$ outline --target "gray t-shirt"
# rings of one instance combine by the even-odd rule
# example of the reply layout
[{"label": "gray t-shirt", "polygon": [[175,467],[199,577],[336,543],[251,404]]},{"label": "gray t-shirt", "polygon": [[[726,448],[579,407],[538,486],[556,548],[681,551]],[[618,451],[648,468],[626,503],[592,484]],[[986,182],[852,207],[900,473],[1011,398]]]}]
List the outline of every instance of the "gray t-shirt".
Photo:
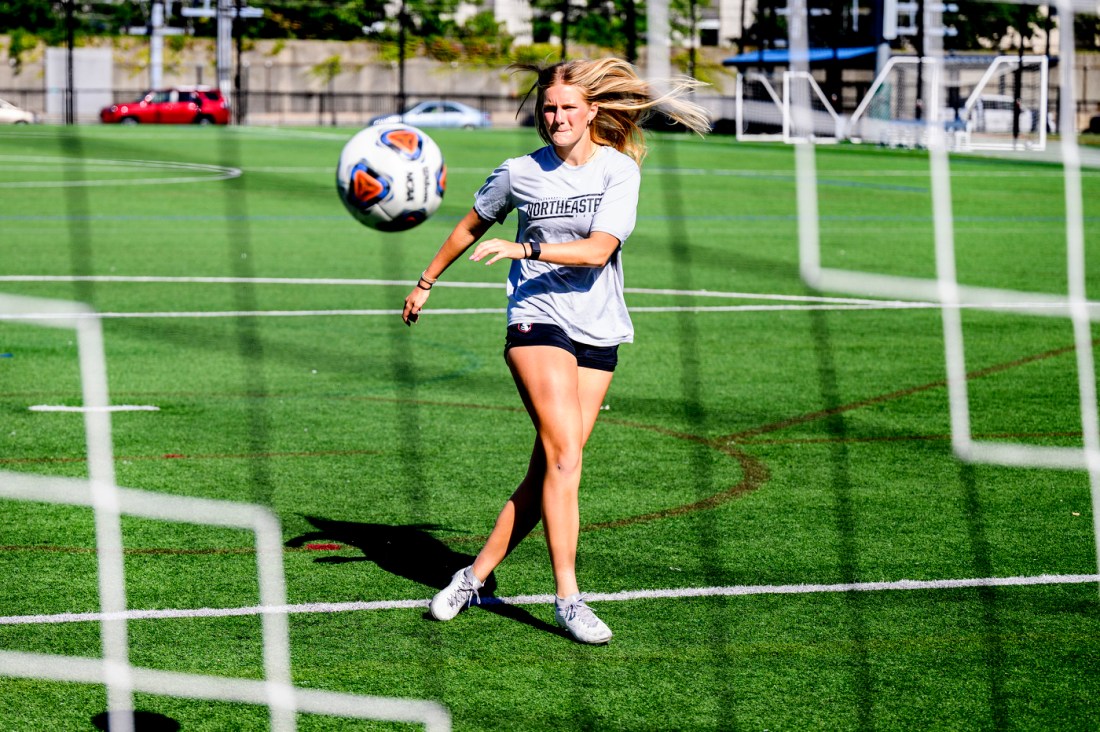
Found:
[{"label": "gray t-shirt", "polygon": [[586,238],[595,230],[613,235],[621,244],[603,267],[566,266],[531,260],[512,260],[508,281],[508,323],[551,323],[560,326],[572,340],[595,346],[610,346],[633,340],[633,328],[623,296],[622,245],[634,229],[641,171],[633,159],[605,145],[584,165],[572,166],[563,162],[549,145],[528,155],[507,160],[494,171],[476,195],[474,209],[482,219],[502,223],[513,208],[519,212],[517,242],[535,241],[548,245]]}]

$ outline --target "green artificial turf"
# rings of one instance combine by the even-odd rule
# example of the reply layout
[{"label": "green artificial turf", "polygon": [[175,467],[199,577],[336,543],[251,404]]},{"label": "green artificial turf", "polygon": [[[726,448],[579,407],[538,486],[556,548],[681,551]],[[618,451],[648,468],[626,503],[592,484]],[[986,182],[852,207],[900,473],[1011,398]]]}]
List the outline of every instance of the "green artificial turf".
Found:
[{"label": "green artificial turf", "polygon": [[[281,520],[289,603],[426,600],[471,558],[524,470],[533,435],[501,356],[505,268],[456,261],[411,330],[398,316],[403,298],[495,163],[538,145],[532,130],[432,131],[448,162],[448,190],[441,210],[409,233],[378,234],[355,223],[336,199],[333,168],[350,129],[38,127],[0,133],[0,293],[84,301],[112,316],[102,320],[111,403],[160,409],[111,415],[117,483],[162,494],[261,504]],[[794,152],[786,146],[657,134],[645,165],[638,225],[623,254],[637,341],[620,349],[620,366],[586,454],[578,567],[583,590],[593,593],[1095,574],[1097,566],[1088,475],[1075,471],[962,464],[951,452],[941,313],[932,307],[852,309],[798,299],[816,295],[799,278]],[[291,613],[291,679],[305,689],[439,701],[458,730],[617,730],[1094,729],[1100,714],[1100,596],[1095,582],[1073,584],[717,596],[592,602],[616,634],[609,647],[578,646],[554,628],[549,604],[487,605],[443,625],[420,608]],[[1064,447],[1083,445],[1072,329],[1069,320],[967,309],[962,313],[974,439]],[[959,278],[964,284],[1062,294],[1067,291],[1063,186],[1058,167],[1020,161],[955,156],[951,181]],[[924,278],[936,276],[927,157],[925,153],[843,145],[815,151],[824,266]],[[18,616],[96,612],[96,526],[87,508],[5,500],[0,571],[0,650],[96,657],[103,652],[95,622],[17,623]],[[74,332],[0,321],[0,471],[86,477],[84,421],[79,414],[29,411],[28,406],[83,403]],[[127,605],[132,609],[253,608],[259,601],[253,535],[247,531],[125,517]],[[130,620],[130,661],[145,668],[248,679],[264,677],[259,616]],[[0,730],[95,729],[107,707],[103,686],[0,677]],[[267,729],[266,708],[139,693],[134,701],[150,730],[176,721],[183,730]],[[537,535],[522,544],[494,575],[497,597],[552,593],[545,547]],[[1100,174],[1083,174],[1087,262],[1100,257]],[[407,725],[302,714],[302,730],[409,729]],[[1100,268],[1085,270],[1090,293],[1100,287]],[[167,281],[108,281],[108,276],[172,278]],[[513,219],[491,235],[513,236]]]}]

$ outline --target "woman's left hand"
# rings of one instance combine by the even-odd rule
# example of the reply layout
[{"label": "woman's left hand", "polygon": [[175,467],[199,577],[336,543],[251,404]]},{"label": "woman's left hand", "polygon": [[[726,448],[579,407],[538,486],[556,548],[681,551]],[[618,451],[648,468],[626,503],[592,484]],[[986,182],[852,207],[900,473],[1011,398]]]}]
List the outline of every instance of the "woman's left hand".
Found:
[{"label": "woman's left hand", "polygon": [[471,260],[477,262],[489,257],[485,264],[490,265],[504,258],[518,260],[526,258],[529,250],[524,244],[497,238],[486,240],[478,244],[474,251],[470,256]]}]

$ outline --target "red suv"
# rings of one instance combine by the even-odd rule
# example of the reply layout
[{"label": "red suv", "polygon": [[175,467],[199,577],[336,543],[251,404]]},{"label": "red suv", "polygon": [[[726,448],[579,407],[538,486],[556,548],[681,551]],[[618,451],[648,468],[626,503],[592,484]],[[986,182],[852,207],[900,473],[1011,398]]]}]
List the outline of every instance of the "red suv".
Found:
[{"label": "red suv", "polygon": [[111,105],[101,110],[100,119],[105,123],[136,124],[141,123],[194,124],[228,124],[230,119],[229,105],[219,89],[207,87],[177,87],[147,92],[139,101]]}]

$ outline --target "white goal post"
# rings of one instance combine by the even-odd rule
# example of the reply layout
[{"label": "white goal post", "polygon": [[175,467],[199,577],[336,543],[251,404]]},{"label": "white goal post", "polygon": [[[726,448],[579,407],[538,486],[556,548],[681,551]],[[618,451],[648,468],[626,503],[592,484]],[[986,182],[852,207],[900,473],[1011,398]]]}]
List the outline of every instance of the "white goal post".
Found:
[{"label": "white goal post", "polygon": [[847,138],[853,142],[865,142],[894,147],[911,147],[926,146],[925,123],[917,111],[922,111],[920,87],[925,83],[925,75],[935,76],[940,68],[933,58],[910,56],[894,56],[888,60],[855,110],[847,124]]},{"label": "white goal post", "polygon": [[785,141],[785,104],[776,91],[771,79],[761,73],[749,72],[737,75],[735,104],[736,126],[736,140],[741,141]]},{"label": "white goal post", "polygon": [[[942,125],[951,150],[1044,150],[1050,120],[1048,116],[1048,58],[1039,55],[1017,56],[996,56],[933,57],[897,56],[890,58],[847,123],[847,136],[851,141],[901,147],[926,147],[928,143],[928,124]],[[930,82],[943,91],[941,107],[935,110],[925,106],[922,88]]]},{"label": "white goal post", "polygon": [[[1040,151],[1045,150],[1048,127],[1051,123],[1048,114],[1048,58],[1042,55],[1010,56],[1004,55],[994,58],[972,89],[960,111],[960,121],[965,124],[969,135],[969,149],[1002,150],[1024,149]],[[954,79],[962,75],[957,64],[952,64],[949,59],[945,66],[945,83],[948,89],[964,89],[965,77],[953,85]]]},{"label": "white goal post", "polygon": [[788,143],[806,141],[819,142],[836,142],[844,137],[844,124],[813,76],[806,71],[784,71],[780,79],[780,92],[775,89],[774,79],[760,73],[750,72],[739,74],[737,78],[735,103],[736,137],[739,141],[781,141]]},{"label": "white goal post", "polygon": [[844,123],[810,72],[794,70],[783,73],[783,140],[787,143],[801,142],[834,143],[844,138]]}]

